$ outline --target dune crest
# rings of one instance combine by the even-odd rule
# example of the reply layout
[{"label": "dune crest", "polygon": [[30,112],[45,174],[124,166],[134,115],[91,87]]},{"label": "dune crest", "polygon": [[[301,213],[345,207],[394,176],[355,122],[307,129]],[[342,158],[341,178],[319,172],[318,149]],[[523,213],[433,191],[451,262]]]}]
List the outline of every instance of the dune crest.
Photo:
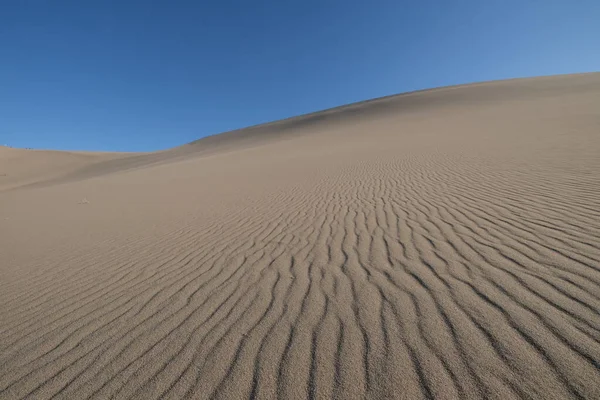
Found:
[{"label": "dune crest", "polygon": [[480,83],[391,96],[210,137],[170,150],[145,154],[94,154],[0,149],[0,399],[178,399],[182,398],[383,399],[600,399],[600,73]]}]

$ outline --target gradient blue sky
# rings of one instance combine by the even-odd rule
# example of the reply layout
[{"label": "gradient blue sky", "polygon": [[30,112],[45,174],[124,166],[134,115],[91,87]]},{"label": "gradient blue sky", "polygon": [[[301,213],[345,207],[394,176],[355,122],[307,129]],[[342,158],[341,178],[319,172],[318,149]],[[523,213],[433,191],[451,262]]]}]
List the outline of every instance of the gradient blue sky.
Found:
[{"label": "gradient blue sky", "polygon": [[600,70],[600,0],[568,0],[358,1],[119,1],[0,0],[0,144],[22,147],[80,150],[150,151],[179,145],[211,134],[384,95],[444,85],[494,79]]}]

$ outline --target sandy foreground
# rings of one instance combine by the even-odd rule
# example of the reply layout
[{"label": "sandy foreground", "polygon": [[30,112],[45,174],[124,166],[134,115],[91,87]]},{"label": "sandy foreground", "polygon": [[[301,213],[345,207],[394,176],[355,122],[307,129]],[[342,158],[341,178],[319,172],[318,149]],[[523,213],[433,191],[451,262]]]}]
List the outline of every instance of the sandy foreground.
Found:
[{"label": "sandy foreground", "polygon": [[495,82],[437,89],[379,99],[211,137],[172,150],[147,154],[71,153],[0,148],[0,399],[209,399],[330,399],[600,399],[600,73]]}]

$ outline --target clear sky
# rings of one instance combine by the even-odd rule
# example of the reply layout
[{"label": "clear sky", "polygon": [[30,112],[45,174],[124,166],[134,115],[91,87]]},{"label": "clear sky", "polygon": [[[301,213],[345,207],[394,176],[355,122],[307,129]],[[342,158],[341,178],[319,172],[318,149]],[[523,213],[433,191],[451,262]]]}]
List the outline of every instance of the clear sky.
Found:
[{"label": "clear sky", "polygon": [[50,0],[0,0],[0,143],[18,147],[82,150],[150,151],[180,145],[211,134],[389,94],[445,85],[495,79],[600,70],[600,0],[480,0],[370,1],[358,0],[252,1]]}]

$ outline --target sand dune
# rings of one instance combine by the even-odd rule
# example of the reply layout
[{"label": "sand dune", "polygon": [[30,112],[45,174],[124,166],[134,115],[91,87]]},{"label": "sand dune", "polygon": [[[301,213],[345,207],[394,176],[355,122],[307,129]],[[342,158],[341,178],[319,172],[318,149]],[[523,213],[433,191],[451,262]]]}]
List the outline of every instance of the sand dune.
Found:
[{"label": "sand dune", "polygon": [[129,158],[129,154],[109,153],[75,152],[43,151],[39,151],[9,148],[0,145],[0,191],[6,190],[47,181],[69,174],[89,165],[104,161],[113,161],[125,158]]},{"label": "sand dune", "polygon": [[600,398],[600,73],[484,83],[431,90],[379,99],[206,138],[178,148],[151,154],[86,154],[0,149],[0,399],[209,399],[279,398],[284,399],[596,399]]}]

